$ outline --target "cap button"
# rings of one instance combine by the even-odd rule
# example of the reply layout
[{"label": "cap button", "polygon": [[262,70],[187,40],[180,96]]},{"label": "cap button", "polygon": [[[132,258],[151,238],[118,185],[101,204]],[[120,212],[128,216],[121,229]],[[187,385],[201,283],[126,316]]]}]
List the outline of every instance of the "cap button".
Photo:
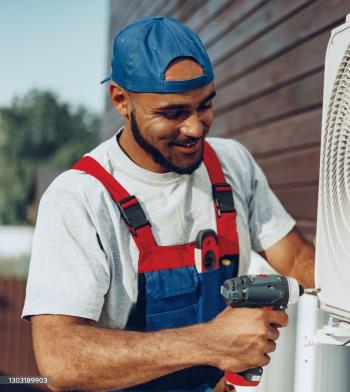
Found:
[{"label": "cap button", "polygon": [[160,16],[158,16],[153,19],[157,20],[161,20],[165,18],[161,16]]}]

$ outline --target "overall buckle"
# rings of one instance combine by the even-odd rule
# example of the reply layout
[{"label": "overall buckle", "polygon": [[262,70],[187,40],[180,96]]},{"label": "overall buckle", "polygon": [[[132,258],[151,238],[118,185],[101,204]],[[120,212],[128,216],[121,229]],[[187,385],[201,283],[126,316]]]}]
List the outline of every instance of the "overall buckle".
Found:
[{"label": "overall buckle", "polygon": [[218,214],[220,217],[222,213],[231,212],[236,212],[233,197],[231,185],[227,183],[216,183],[212,185],[212,187],[213,197],[218,210]]},{"label": "overall buckle", "polygon": [[[135,196],[129,196],[116,203],[120,211],[121,216],[124,221],[130,229],[133,235],[137,237],[136,231],[137,229],[146,225],[150,224],[146,217],[146,216],[140,204]],[[131,203],[129,201],[137,201]],[[126,204],[126,206],[122,206]]]}]

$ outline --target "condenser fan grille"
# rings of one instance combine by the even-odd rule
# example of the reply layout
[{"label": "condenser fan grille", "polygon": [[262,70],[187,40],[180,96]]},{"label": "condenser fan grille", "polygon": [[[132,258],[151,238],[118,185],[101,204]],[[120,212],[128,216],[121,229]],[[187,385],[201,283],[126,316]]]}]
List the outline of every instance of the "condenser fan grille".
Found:
[{"label": "condenser fan grille", "polygon": [[[350,264],[350,44],[346,50],[337,71],[330,98],[324,128],[322,143],[320,175],[319,221],[317,240],[317,246],[318,256],[326,258],[327,271],[323,271],[321,280],[330,279],[336,287],[350,286],[349,268]],[[339,307],[344,307],[344,304],[338,304]],[[324,282],[320,282],[323,287]]]}]

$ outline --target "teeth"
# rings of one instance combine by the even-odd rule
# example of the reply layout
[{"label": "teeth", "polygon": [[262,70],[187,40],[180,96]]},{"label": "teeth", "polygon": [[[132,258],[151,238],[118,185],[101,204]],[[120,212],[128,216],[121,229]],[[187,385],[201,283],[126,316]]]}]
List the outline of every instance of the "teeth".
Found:
[{"label": "teeth", "polygon": [[191,147],[195,145],[197,143],[195,142],[190,142],[192,143],[180,144],[176,144],[176,145],[184,147]]}]

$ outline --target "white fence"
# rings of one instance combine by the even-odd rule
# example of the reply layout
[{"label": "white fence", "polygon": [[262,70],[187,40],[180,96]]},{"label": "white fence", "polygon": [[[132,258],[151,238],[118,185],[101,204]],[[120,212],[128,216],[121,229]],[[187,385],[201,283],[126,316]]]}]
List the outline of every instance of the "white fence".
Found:
[{"label": "white fence", "polygon": [[0,226],[0,257],[6,257],[17,256],[21,254],[26,254],[30,253],[32,241],[33,233],[33,227],[29,226]]}]

